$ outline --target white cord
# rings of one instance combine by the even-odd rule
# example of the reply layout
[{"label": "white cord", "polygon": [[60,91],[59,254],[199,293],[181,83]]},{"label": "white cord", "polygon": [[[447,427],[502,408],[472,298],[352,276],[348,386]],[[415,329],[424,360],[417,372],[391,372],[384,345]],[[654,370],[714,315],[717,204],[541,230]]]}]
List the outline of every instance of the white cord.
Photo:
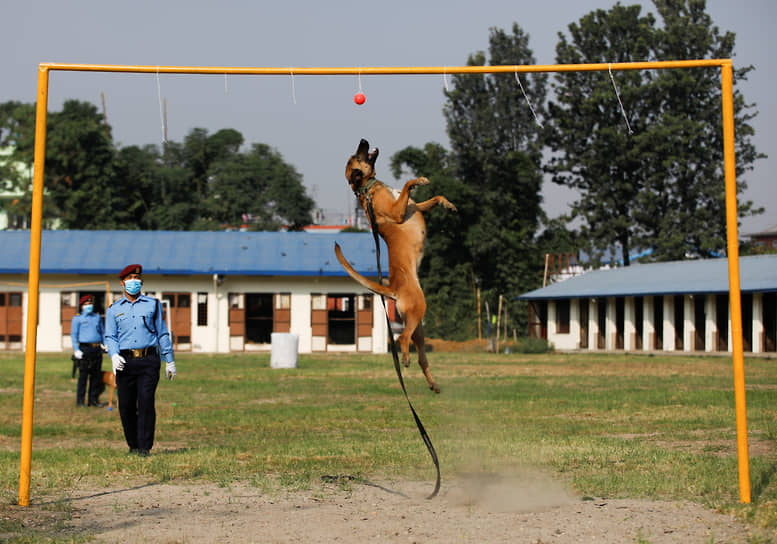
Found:
[{"label": "white cord", "polygon": [[526,93],[521,83],[516,66],[515,73],[515,78],[523,95],[530,110],[538,126],[542,128],[543,126],[542,122],[538,118],[534,109],[530,102]]},{"label": "white cord", "polygon": [[163,107],[162,103],[161,92],[161,87],[159,73],[159,66],[157,66],[156,75],[158,95],[160,118],[162,137],[162,142],[166,144],[164,121]]},{"label": "white cord", "polygon": [[294,76],[293,69],[294,68],[290,67],[291,87],[293,104],[297,105],[296,104],[296,93]]},{"label": "white cord", "polygon": [[612,72],[611,63],[608,68],[609,70],[609,75],[613,85],[616,95],[618,101],[628,130],[629,135],[634,133],[630,126],[629,121],[621,100],[614,78]]}]

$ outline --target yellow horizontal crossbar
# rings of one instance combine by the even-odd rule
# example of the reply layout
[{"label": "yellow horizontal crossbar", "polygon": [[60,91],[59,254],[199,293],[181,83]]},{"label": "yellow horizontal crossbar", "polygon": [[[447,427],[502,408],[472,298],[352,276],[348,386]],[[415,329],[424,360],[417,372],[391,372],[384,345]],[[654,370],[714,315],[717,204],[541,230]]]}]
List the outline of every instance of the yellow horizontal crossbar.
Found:
[{"label": "yellow horizontal crossbar", "polygon": [[126,65],[108,65],[45,63],[40,64],[40,70],[110,72],[136,73],[201,74],[288,75],[412,75],[512,73],[561,72],[624,70],[686,69],[696,67],[720,67],[732,63],[731,59],[703,59],[699,60],[687,60],[644,62],[606,63],[546,65],[455,66],[399,67],[213,67]]}]

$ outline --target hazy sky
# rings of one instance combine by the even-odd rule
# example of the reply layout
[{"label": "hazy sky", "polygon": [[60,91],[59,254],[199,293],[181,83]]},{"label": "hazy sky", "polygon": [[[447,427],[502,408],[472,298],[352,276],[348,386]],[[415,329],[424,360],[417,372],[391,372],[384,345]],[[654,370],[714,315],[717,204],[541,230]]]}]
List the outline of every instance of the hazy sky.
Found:
[{"label": "hazy sky", "polygon": [[[537,64],[554,64],[557,35],[593,9],[610,9],[612,0],[498,0],[425,2],[421,0],[300,2],[172,0],[113,2],[91,0],[14,2],[2,0],[4,27],[0,35],[0,101],[35,102],[38,65],[42,62],[100,64],[259,67],[461,66],[475,51],[487,51],[490,27],[509,30],[516,21],[528,35]],[[167,101],[168,138],[179,143],[192,128],[201,127],[212,133],[225,127],[241,131],[247,143],[266,143],[279,151],[302,175],[312,197],[333,217],[351,210],[354,201],[343,175],[345,162],[363,136],[382,151],[377,170],[382,180],[398,185],[389,172],[389,157],[407,145],[420,146],[432,141],[448,146],[442,109],[444,102],[442,76],[361,76],[361,87],[368,101],[357,107],[352,100],[360,85],[357,76],[216,76],[51,72],[48,109],[58,111],[66,98],[90,101],[102,109],[101,94],[105,96],[106,114],[120,146],[162,143],[160,96]],[[708,0],[707,9],[717,27],[737,33],[734,66],[755,65],[747,81],[738,85],[748,102],[756,103],[760,113],[754,121],[756,148],[771,157],[758,162],[743,179],[749,185],[744,197],[767,209],[764,215],[743,221],[741,233],[755,232],[777,223],[777,92],[777,69],[773,57],[777,44],[777,3],[773,0]],[[552,217],[566,211],[571,193],[547,181],[544,191],[545,208]],[[622,4],[641,3],[646,11],[654,11],[652,2],[626,2]]]}]

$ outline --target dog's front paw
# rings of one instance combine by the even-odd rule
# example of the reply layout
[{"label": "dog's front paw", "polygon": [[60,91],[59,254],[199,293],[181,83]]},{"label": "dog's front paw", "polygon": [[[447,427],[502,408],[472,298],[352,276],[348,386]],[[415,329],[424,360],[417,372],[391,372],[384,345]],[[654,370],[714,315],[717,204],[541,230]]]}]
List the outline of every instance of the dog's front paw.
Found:
[{"label": "dog's front paw", "polygon": [[449,201],[443,197],[442,205],[447,209],[456,212],[458,211],[455,205],[454,205]]},{"label": "dog's front paw", "polygon": [[420,177],[413,180],[415,181],[414,185],[417,186],[427,185],[431,182],[425,177]]}]

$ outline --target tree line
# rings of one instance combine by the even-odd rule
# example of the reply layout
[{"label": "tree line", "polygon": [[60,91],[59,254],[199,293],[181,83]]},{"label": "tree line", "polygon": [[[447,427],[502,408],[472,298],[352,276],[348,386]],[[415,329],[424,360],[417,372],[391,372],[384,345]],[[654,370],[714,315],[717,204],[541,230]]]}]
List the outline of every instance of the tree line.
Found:
[{"label": "tree line", "polygon": [[[202,128],[191,129],[182,143],[169,141],[160,146],[155,145],[119,147],[113,142],[110,127],[93,104],[68,99],[60,111],[48,114],[45,171],[44,224],[65,229],[192,230],[219,230],[248,223],[251,230],[298,230],[310,223],[314,202],[306,193],[301,176],[279,153],[267,144],[256,143],[244,148],[244,137],[234,129],[222,129],[213,134]],[[33,164],[35,105],[16,102],[0,103],[0,146],[13,148],[12,160],[25,164]],[[11,169],[8,161],[2,174],[23,197],[3,204],[11,215],[28,215],[31,203],[29,174]]]},{"label": "tree line", "polygon": [[[475,293],[495,310],[498,297],[503,294],[512,325],[524,332],[527,311],[514,297],[541,285],[545,253],[585,253],[596,262],[616,249],[627,266],[634,251],[648,250],[642,259],[656,261],[719,256],[726,248],[726,235],[720,75],[716,69],[617,71],[617,79],[600,71],[521,75],[513,74],[453,75],[443,110],[451,149],[434,142],[398,151],[390,160],[394,176],[427,176],[433,183],[416,189],[415,199],[427,199],[433,192],[446,195],[459,208],[458,214],[432,213],[427,215],[428,243],[420,273],[428,304],[425,328],[428,335],[456,339],[476,337]],[[310,222],[314,203],[305,191],[301,175],[267,144],[244,145],[242,134],[229,128],[212,134],[194,128],[181,143],[117,148],[103,117],[92,104],[68,100],[61,111],[49,114],[44,207],[44,219],[59,221],[60,227],[88,229],[215,230],[250,220],[256,230],[299,229]],[[735,35],[715,27],[703,0],[653,0],[657,16],[634,4],[589,12],[558,35],[555,61],[559,64],[630,62],[734,57]],[[487,50],[470,54],[467,65],[536,65],[528,35],[517,23],[509,30],[491,28]],[[738,196],[747,188],[742,177],[761,156],[752,143],[755,104],[748,104],[736,86],[754,67],[734,67],[734,97]],[[0,105],[0,146],[12,147],[15,160],[33,163],[34,105],[9,102]],[[552,220],[543,213],[541,188],[544,178],[577,191],[569,214]],[[30,181],[5,169],[2,176],[27,193]],[[739,200],[739,218],[763,212],[751,202]],[[7,205],[25,214],[30,195]]]}]

